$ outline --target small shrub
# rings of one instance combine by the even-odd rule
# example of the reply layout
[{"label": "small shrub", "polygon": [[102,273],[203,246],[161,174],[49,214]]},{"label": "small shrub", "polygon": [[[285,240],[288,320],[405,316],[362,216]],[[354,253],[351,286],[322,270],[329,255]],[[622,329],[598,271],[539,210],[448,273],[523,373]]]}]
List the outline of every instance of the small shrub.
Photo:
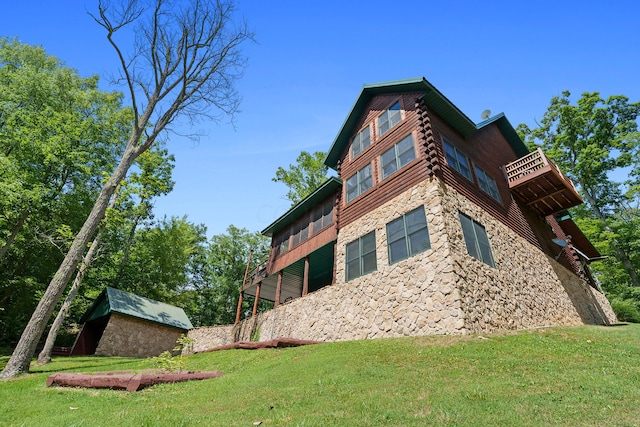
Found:
[{"label": "small shrub", "polygon": [[611,306],[619,321],[627,322],[640,323],[640,308],[637,301],[629,299],[620,299],[616,298],[611,300]]},{"label": "small shrub", "polygon": [[188,337],[183,334],[180,337],[176,342],[177,345],[173,348],[173,352],[178,354],[173,356],[172,352],[165,351],[158,356],[152,358],[154,367],[161,370],[173,373],[179,373],[186,369],[186,363],[182,356],[183,352],[190,352],[195,342],[195,339]]}]

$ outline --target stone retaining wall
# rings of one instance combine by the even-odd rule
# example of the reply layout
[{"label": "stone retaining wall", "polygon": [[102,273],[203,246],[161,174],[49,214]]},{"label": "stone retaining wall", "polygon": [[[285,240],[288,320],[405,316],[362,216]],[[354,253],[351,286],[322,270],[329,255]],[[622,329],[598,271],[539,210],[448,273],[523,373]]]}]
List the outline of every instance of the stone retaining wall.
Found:
[{"label": "stone retaining wall", "polygon": [[102,356],[145,357],[157,356],[165,351],[171,351],[176,346],[176,342],[184,332],[180,330],[129,317],[112,313],[95,352],[95,355]]},{"label": "stone retaining wall", "polygon": [[[603,324],[615,322],[615,316],[606,298],[476,205],[437,179],[425,181],[340,230],[338,235],[335,284],[281,305],[277,308],[241,322],[237,325],[193,329],[188,335],[196,339],[196,351],[241,340],[249,340],[257,337],[262,341],[283,337],[323,341],[333,341],[416,335],[481,333],[507,329],[519,329],[551,325]],[[431,245],[431,249],[389,266],[386,239],[386,223],[421,205],[425,206]],[[345,283],[345,245],[373,230],[376,232],[377,270]],[[485,226],[492,246],[496,269],[468,255],[458,217],[459,210]]]}]

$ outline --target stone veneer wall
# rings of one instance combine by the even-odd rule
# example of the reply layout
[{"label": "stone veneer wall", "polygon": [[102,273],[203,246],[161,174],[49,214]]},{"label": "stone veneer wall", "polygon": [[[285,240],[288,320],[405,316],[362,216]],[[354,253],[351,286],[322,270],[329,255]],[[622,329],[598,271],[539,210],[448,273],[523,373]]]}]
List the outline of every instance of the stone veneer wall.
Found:
[{"label": "stone veneer wall", "polygon": [[[194,350],[199,351],[240,340],[249,340],[258,334],[260,342],[282,337],[325,341],[333,341],[415,335],[480,333],[506,329],[519,329],[551,325],[603,324],[616,322],[615,316],[605,297],[473,203],[436,178],[421,183],[340,230],[337,237],[336,283],[235,325],[193,329],[188,335],[196,339]],[[386,239],[386,223],[421,205],[425,206],[431,245],[431,249],[389,266]],[[345,283],[345,245],[373,230],[376,231],[377,271]],[[484,225],[488,233],[497,267],[490,267],[467,254],[458,215],[459,210]]]},{"label": "stone veneer wall", "polygon": [[112,313],[98,345],[95,354],[99,356],[147,357],[156,356],[165,351],[172,351],[183,331],[173,328],[130,317]]}]

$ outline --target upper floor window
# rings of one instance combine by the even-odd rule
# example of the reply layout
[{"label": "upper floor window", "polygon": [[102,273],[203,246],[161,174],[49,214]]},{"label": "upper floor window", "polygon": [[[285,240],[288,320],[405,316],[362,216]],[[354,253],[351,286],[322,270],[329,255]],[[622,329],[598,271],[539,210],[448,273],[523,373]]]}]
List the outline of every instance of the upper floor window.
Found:
[{"label": "upper floor window", "polygon": [[416,158],[413,136],[410,134],[381,155],[382,180],[386,178],[412,161]]},{"label": "upper floor window", "polygon": [[370,126],[368,126],[362,130],[353,138],[351,146],[351,158],[354,158],[361,152],[370,145]]},{"label": "upper floor window", "polygon": [[480,224],[461,212],[459,212],[459,216],[462,227],[465,242],[468,253],[472,256],[480,260],[490,266],[495,267],[494,259],[493,258],[491,248],[485,228]]},{"label": "upper floor window", "polygon": [[347,180],[346,185],[346,202],[349,202],[372,187],[373,182],[372,178],[371,165],[370,163]]},{"label": "upper floor window", "polygon": [[289,249],[289,239],[290,235],[289,231],[285,231],[276,241],[276,254],[281,254],[285,252]]},{"label": "upper floor window", "polygon": [[490,176],[482,169],[475,165],[475,170],[479,185],[482,190],[496,200],[496,201],[501,202],[500,194],[499,194],[495,180]]},{"label": "upper floor window", "polygon": [[329,225],[333,222],[333,203],[334,205],[333,199],[323,205],[316,208],[313,213],[313,232],[314,234],[318,232]]},{"label": "upper floor window", "polygon": [[346,245],[346,280],[348,281],[376,270],[377,268],[376,251],[375,230],[361,237]]},{"label": "upper floor window", "polygon": [[378,137],[383,135],[401,121],[401,112],[400,103],[401,102],[397,101],[383,113],[378,117]]},{"label": "upper floor window", "polygon": [[294,247],[308,238],[309,224],[309,220],[308,216],[300,221],[295,225],[292,240],[292,247]]},{"label": "upper floor window", "polygon": [[386,227],[387,233],[387,240],[389,259],[390,264],[405,259],[430,248],[430,242],[424,206],[419,207],[388,223]]},{"label": "upper floor window", "polygon": [[448,140],[443,139],[443,143],[447,162],[449,165],[451,167],[463,175],[472,182],[471,170],[470,170],[468,158],[463,154],[454,146],[447,141]]}]

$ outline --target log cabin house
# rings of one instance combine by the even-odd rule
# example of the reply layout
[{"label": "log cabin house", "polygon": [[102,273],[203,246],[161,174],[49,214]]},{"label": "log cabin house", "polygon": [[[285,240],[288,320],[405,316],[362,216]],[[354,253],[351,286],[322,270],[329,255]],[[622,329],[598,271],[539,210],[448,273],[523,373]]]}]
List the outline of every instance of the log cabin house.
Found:
[{"label": "log cabin house", "polygon": [[[583,202],[573,184],[541,150],[529,151],[503,113],[476,124],[424,78],[365,85],[328,151],[325,164],[338,173],[262,231],[272,239],[269,258],[256,267],[248,265],[231,341],[258,335],[260,340],[287,337],[328,341],[392,336],[484,332],[502,329],[519,329],[539,326],[588,323],[607,324],[617,321],[609,304],[589,272],[588,264],[601,256],[572,220],[568,209]],[[242,297],[251,296],[255,301],[251,318],[240,320]],[[257,315],[257,300],[274,301],[274,309]]]}]

